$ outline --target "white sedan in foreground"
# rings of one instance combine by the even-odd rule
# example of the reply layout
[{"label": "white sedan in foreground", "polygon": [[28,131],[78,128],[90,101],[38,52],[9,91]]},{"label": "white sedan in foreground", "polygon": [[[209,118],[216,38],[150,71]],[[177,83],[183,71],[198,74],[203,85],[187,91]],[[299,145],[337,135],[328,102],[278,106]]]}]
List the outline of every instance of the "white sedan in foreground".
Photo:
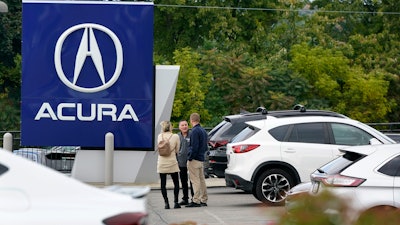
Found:
[{"label": "white sedan in foreground", "polygon": [[[149,187],[133,188],[108,188],[107,190],[94,187],[81,182],[56,171],[0,149],[0,224],[15,225],[24,225],[28,224],[39,225],[66,225],[74,224],[97,225],[119,225],[123,224],[140,225],[148,223],[148,217],[146,207],[146,199],[141,196],[148,194]],[[139,193],[136,197],[134,193]]]},{"label": "white sedan in foreground", "polygon": [[[290,191],[286,203],[287,210],[292,213],[301,207],[306,208],[306,203],[310,203],[314,200],[318,205],[318,209],[343,224],[400,224],[400,144],[389,144],[387,145],[373,145],[352,147],[341,150],[343,155],[324,165],[311,174],[311,181],[294,187]],[[334,194],[328,199],[326,193]]]}]

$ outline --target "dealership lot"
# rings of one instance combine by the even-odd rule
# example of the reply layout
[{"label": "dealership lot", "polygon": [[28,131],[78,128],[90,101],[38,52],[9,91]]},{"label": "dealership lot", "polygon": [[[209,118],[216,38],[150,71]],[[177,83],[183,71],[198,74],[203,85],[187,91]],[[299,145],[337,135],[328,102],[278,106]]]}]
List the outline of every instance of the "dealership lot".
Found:
[{"label": "dealership lot", "polygon": [[[147,204],[149,215],[149,224],[156,225],[179,224],[190,221],[197,225],[263,225],[274,224],[281,213],[286,210],[282,207],[267,207],[257,200],[250,194],[247,194],[242,191],[231,188],[220,186],[222,179],[214,178],[210,179],[206,179],[208,183],[208,195],[209,199],[207,203],[207,207],[194,208],[168,209],[164,209],[164,202],[160,190],[153,187],[147,197]],[[173,198],[173,192],[169,188],[168,195],[171,203]],[[214,187],[213,184],[218,183]]]}]

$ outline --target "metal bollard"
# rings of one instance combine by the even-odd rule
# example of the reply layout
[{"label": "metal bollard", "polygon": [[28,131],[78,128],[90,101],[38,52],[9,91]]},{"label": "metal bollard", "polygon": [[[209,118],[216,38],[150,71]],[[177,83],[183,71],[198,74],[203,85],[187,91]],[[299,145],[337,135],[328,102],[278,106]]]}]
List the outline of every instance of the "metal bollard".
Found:
[{"label": "metal bollard", "polygon": [[13,151],[13,138],[12,134],[8,132],[3,135],[3,149],[7,150],[11,152]]},{"label": "metal bollard", "polygon": [[113,184],[113,172],[114,152],[114,135],[110,132],[105,135],[105,186],[108,186]]}]

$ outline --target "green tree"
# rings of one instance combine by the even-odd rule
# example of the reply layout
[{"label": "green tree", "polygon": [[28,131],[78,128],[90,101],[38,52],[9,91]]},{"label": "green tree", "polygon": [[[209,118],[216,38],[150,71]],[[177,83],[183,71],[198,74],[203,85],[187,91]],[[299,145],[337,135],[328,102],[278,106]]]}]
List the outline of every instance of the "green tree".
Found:
[{"label": "green tree", "polygon": [[0,130],[20,130],[20,88],[21,80],[20,82],[21,74],[21,56],[17,55],[14,60],[15,67],[9,68],[0,65],[0,85],[1,89],[0,94]]},{"label": "green tree", "polygon": [[387,115],[396,104],[391,100],[387,98],[389,82],[384,80],[385,72],[379,72],[365,73],[362,67],[350,66],[350,61],[339,52],[319,47],[310,47],[305,44],[292,46],[292,57],[291,68],[307,79],[313,88],[310,93],[309,99],[314,96],[317,100],[326,99],[326,105],[321,108],[329,108],[335,111],[346,114],[352,118],[365,122],[384,122]]},{"label": "green tree", "polygon": [[320,101],[325,99],[326,105],[319,105],[318,108],[328,108],[337,104],[341,101],[341,94],[343,91],[343,85],[348,79],[349,61],[343,56],[341,52],[323,48],[318,46],[316,47],[311,47],[305,43],[292,46],[291,57],[292,55],[292,60],[290,64],[290,68],[306,79],[312,88],[308,93],[305,100],[311,101],[315,99]]},{"label": "green tree", "polygon": [[21,76],[21,29],[22,23],[21,16],[22,6],[21,1],[11,0],[6,0],[5,2],[8,6],[8,13],[0,13],[0,93],[0,130],[19,130],[20,126],[20,98]]},{"label": "green tree", "polygon": [[191,113],[196,112],[200,114],[202,118],[202,124],[206,126],[210,119],[210,115],[204,104],[205,97],[208,91],[211,82],[210,78],[211,78],[210,74],[205,74],[198,67],[200,55],[189,48],[185,48],[174,51],[174,57],[175,64],[180,65],[180,70],[173,107],[171,121],[178,122],[182,119],[189,119]]},{"label": "green tree", "polygon": [[389,82],[383,79],[384,75],[382,72],[363,74],[360,70],[353,69],[351,78],[346,81],[346,86],[342,100],[338,106],[334,107],[335,110],[341,112],[346,112],[347,115],[354,119],[364,122],[388,122],[386,119],[387,114],[391,112],[396,105],[395,101],[388,98],[387,97]]}]

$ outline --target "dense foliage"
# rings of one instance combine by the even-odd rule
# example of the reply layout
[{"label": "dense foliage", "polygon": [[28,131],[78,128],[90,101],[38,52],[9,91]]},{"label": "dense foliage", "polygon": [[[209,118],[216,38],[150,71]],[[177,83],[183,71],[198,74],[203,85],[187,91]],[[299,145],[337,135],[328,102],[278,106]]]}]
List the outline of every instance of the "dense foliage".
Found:
[{"label": "dense foliage", "polygon": [[[399,30],[400,5],[394,0],[315,0],[310,2],[305,0],[255,0],[251,1],[235,0],[154,0],[154,64],[177,64],[181,65],[171,121],[177,122],[181,119],[187,119],[191,112],[199,112],[202,116],[202,125],[213,126],[225,115],[238,113],[242,110],[253,111],[260,105],[272,110],[279,109],[289,109],[298,102],[309,108],[333,110],[364,122],[398,122],[400,93],[399,73],[400,65],[398,61],[400,45]],[[5,130],[19,129],[19,115],[21,63],[21,1],[5,0],[9,7],[9,13],[0,15],[0,129]]]}]

